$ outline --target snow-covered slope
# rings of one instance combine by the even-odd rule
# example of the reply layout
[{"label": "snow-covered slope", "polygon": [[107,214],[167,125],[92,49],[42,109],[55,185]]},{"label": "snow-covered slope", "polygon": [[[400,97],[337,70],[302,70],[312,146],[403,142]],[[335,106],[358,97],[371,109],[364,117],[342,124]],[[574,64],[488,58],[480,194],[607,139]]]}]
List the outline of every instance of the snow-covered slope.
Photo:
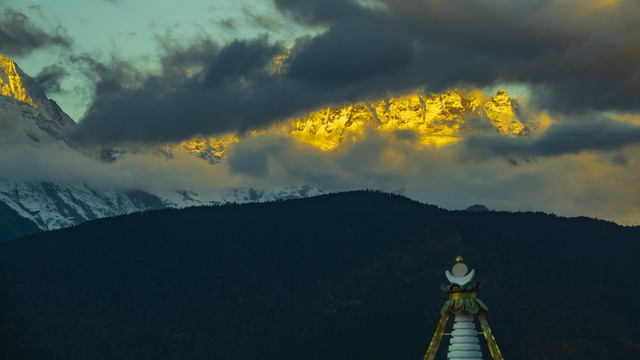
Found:
[{"label": "snow-covered slope", "polygon": [[[82,182],[60,183],[50,181],[46,179],[30,180],[15,179],[0,168],[0,201],[12,209],[21,216],[31,221],[43,230],[54,229],[74,225],[87,220],[139,211],[164,207],[162,201],[154,195],[140,191],[123,192],[93,188]],[[5,150],[27,149],[32,150],[48,151],[52,146],[59,150],[61,154],[68,152],[85,154],[78,146],[69,141],[65,135],[76,123],[59,108],[55,102],[47,98],[45,94],[29,76],[23,72],[17,64],[0,54],[0,151]]]},{"label": "snow-covered slope", "polygon": [[85,183],[65,183],[41,181],[12,181],[0,178],[0,203],[4,203],[23,217],[33,222],[42,230],[49,230],[72,226],[88,220],[168,207],[184,208],[183,207],[232,203],[262,202],[306,197],[320,195],[325,193],[324,189],[314,186],[308,186],[284,188],[276,188],[268,191],[250,188],[222,189],[212,192],[200,192],[176,190],[152,193],[147,191],[120,191],[92,188]]},{"label": "snow-covered slope", "polygon": [[[182,189],[152,192],[143,190],[128,191],[100,188],[82,181],[63,182],[36,178],[26,180],[14,177],[0,166],[0,202],[12,210],[11,217],[3,220],[16,222],[14,213],[35,224],[43,231],[71,226],[90,220],[159,208],[264,201],[304,197],[325,193],[322,189],[315,187],[304,187],[273,189],[269,191],[257,189],[220,189],[208,192],[187,191]],[[95,155],[75,144],[66,137],[66,133],[75,126],[75,122],[59,108],[55,102],[49,99],[31,78],[21,70],[17,64],[0,54],[0,151],[26,149],[33,153],[48,151],[52,146],[58,150],[57,154],[70,154],[91,157],[97,162],[106,156],[113,160],[123,155],[116,150],[104,150],[103,154]],[[186,150],[200,157],[211,160],[222,158],[227,145],[234,140],[234,136],[229,134],[230,138],[223,137],[217,142],[195,140],[190,143],[166,145],[163,151]],[[19,228],[29,229],[21,224]]]},{"label": "snow-covered slope", "polygon": [[190,191],[177,191],[154,192],[154,195],[161,199],[164,205],[168,207],[181,208],[192,206],[228,204],[233,203],[266,202],[280,200],[296,199],[321,195],[328,193],[324,189],[318,186],[300,186],[298,187],[285,187],[273,188],[269,190],[262,189],[246,188],[219,189],[211,191],[202,192]]},{"label": "snow-covered slope", "polygon": [[64,133],[74,126],[75,122],[65,113],[58,106],[53,100],[48,99],[44,93],[31,78],[22,71],[12,60],[0,55],[0,145],[35,145],[56,144],[61,148],[76,148],[65,138]]},{"label": "snow-covered slope", "polygon": [[6,204],[21,215],[37,224],[40,229],[47,230],[72,226],[88,220],[165,207],[163,202],[157,197],[149,193],[141,191],[132,191],[122,192],[100,189],[93,189],[83,183],[59,183],[43,181],[24,181],[20,182],[0,179],[0,201]]},{"label": "snow-covered slope", "polygon": [[[491,131],[507,136],[525,136],[536,126],[522,118],[517,101],[501,90],[493,97],[457,90],[438,94],[425,94],[419,91],[407,95],[374,100],[338,107],[327,108],[276,124],[269,129],[257,130],[251,136],[269,133],[290,136],[294,139],[330,151],[349,141],[356,141],[366,134],[365,130],[387,132],[406,130],[419,134],[421,143],[432,146],[440,146],[456,142],[468,134]],[[0,165],[0,201],[43,230],[71,226],[87,220],[158,208],[266,201],[306,197],[326,193],[321,187],[312,186],[266,189],[242,188],[235,189],[223,188],[205,191],[196,191],[183,189],[167,190],[140,189],[131,191],[101,188],[81,180],[61,182],[46,178],[19,179],[4,172]],[[231,133],[214,137],[199,137],[179,143],[143,149],[103,149],[97,153],[84,149],[65,136],[75,126],[75,122],[57,106],[16,63],[0,54],[0,152],[26,147],[44,152],[53,147],[63,154],[73,154],[91,158],[95,161],[118,161],[123,157],[149,152],[165,154],[169,159],[177,152],[187,151],[200,158],[216,163],[224,159],[230,146],[239,141],[239,136]],[[274,71],[283,75],[287,70],[276,63]]]}]

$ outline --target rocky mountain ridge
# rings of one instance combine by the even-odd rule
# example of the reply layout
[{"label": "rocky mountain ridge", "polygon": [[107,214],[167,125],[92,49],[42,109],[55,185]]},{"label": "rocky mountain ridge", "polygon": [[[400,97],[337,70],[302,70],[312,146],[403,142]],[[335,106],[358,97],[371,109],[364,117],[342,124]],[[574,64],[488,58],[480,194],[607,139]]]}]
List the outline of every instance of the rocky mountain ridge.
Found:
[{"label": "rocky mountain ridge", "polygon": [[61,148],[77,148],[65,137],[65,132],[71,129],[76,123],[52,100],[47,98],[43,90],[36,84],[34,80],[24,73],[16,63],[0,54],[0,114],[0,145],[34,145],[55,144]]},{"label": "rocky mountain ridge", "polygon": [[[254,131],[254,135],[268,133],[288,135],[301,142],[306,143],[326,151],[335,149],[346,142],[357,141],[364,137],[364,129],[369,128],[375,131],[388,132],[399,130],[407,130],[415,132],[419,135],[421,144],[429,146],[441,146],[461,141],[466,135],[487,132],[496,132],[504,136],[527,136],[539,130],[540,125],[522,114],[517,99],[510,97],[506,91],[500,90],[493,96],[489,98],[478,92],[469,92],[459,89],[437,94],[425,94],[419,91],[407,95],[326,108],[311,112],[306,115],[285,121],[263,130]],[[195,155],[213,162],[217,162],[224,158],[228,148],[240,139],[236,133],[229,133],[221,136],[211,137],[201,136],[175,144],[165,145],[168,151],[179,149],[189,151]]]},{"label": "rocky mountain ridge", "polygon": [[456,142],[462,139],[465,135],[490,131],[495,131],[506,136],[518,136],[527,135],[536,124],[524,120],[520,113],[517,100],[501,90],[490,99],[484,102],[478,94],[468,93],[462,90],[455,90],[437,94],[425,94],[417,92],[404,96],[394,97],[337,108],[327,108],[291,122],[291,134],[296,138],[315,145],[324,150],[332,150],[351,137],[356,136],[364,126],[372,126],[381,131],[410,130],[419,134],[421,144],[440,146]]},{"label": "rocky mountain ridge", "polygon": [[[94,160],[113,162],[127,156],[136,156],[136,152],[158,151],[171,158],[176,151],[185,151],[213,163],[223,161],[229,148],[244,136],[259,136],[266,133],[285,135],[328,152],[346,143],[360,141],[365,135],[365,129],[382,132],[405,130],[419,133],[420,142],[427,146],[441,146],[456,142],[469,134],[494,131],[506,136],[525,136],[536,130],[536,124],[525,119],[516,100],[503,91],[490,98],[480,92],[448,91],[442,94],[426,94],[418,91],[405,95],[322,109],[246,135],[229,133],[213,137],[201,136],[179,143],[159,145],[152,149],[102,149],[96,154],[73,143],[67,135],[76,123],[13,61],[0,54],[0,147],[13,148],[25,145],[38,150],[50,145],[69,153],[79,153]],[[312,185],[269,189],[237,188],[222,188],[206,192],[181,189],[158,191],[139,189],[128,191],[99,188],[81,181],[62,182],[49,179],[27,180],[14,178],[0,170],[0,200],[19,215],[45,230],[71,226],[87,220],[165,207],[181,207],[227,203],[257,202],[304,197],[326,193],[322,187]]]},{"label": "rocky mountain ridge", "polygon": [[0,202],[5,204],[21,217],[30,221],[42,230],[50,230],[68,227],[90,220],[169,207],[174,208],[183,208],[192,206],[215,205],[231,203],[264,202],[301,198],[320,195],[326,193],[321,187],[313,186],[275,188],[270,190],[247,188],[223,189],[212,192],[201,192],[181,190],[163,191],[153,191],[135,190],[123,191],[93,187],[83,182],[21,181],[9,180],[0,178]]},{"label": "rocky mountain ridge", "polygon": [[[356,142],[362,139],[366,128],[381,132],[390,132],[398,130],[413,131],[419,135],[420,143],[427,146],[442,146],[458,142],[468,135],[486,132],[496,132],[504,136],[527,136],[538,131],[541,125],[522,114],[518,101],[503,90],[499,90],[494,96],[486,99],[484,95],[459,89],[445,92],[441,94],[424,94],[418,91],[408,95],[321,109],[299,117],[276,124],[267,129],[254,131],[252,136],[268,133],[290,136],[299,141],[326,151],[333,150],[347,142]],[[200,136],[174,144],[166,144],[163,148],[168,152],[179,150],[186,150],[199,157],[214,163],[223,159],[227,151],[234,143],[239,141],[239,134],[228,133],[223,135],[210,137]]]},{"label": "rocky mountain ridge", "polygon": [[[228,203],[261,202],[312,196],[326,193],[322,188],[315,186],[276,188],[270,190],[247,188],[222,188],[212,192],[199,192],[181,189],[161,191],[144,189],[138,189],[125,191],[94,186],[81,180],[64,182],[47,179],[27,179],[15,178],[0,167],[0,202],[8,207],[4,213],[8,219],[22,218],[44,231],[72,226],[88,220],[168,207],[185,207]],[[59,154],[70,154],[93,158],[97,161],[105,156],[113,158],[123,155],[108,148],[97,155],[73,143],[66,134],[75,127],[75,122],[52,100],[47,98],[43,90],[14,62],[0,54],[0,149],[12,150],[30,148],[46,152],[50,145],[59,150]],[[221,157],[220,149],[214,148],[208,150]],[[197,156],[201,148],[187,149]],[[164,151],[170,151],[167,145]],[[0,233],[0,240],[5,239]]]}]

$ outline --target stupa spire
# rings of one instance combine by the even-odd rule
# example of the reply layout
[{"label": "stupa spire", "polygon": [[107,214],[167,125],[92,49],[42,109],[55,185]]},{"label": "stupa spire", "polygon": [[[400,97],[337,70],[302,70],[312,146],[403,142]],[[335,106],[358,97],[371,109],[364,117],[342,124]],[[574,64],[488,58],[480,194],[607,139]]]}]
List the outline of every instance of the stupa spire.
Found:
[{"label": "stupa spire", "polygon": [[434,360],[449,317],[454,315],[453,333],[445,335],[451,335],[448,351],[448,359],[482,360],[483,358],[478,338],[478,334],[473,316],[477,316],[490,351],[492,360],[503,360],[490,328],[486,319],[488,308],[476,295],[480,284],[475,279],[475,269],[469,270],[463,261],[462,257],[458,256],[455,264],[450,271],[445,271],[445,275],[450,284],[442,285],[441,289],[448,297],[440,312],[441,318],[424,359]]}]

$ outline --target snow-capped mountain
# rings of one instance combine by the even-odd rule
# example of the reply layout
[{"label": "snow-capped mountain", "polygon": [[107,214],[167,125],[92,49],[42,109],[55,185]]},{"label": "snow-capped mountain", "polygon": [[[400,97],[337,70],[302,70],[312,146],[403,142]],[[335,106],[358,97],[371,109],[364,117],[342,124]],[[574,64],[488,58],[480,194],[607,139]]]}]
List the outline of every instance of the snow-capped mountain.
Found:
[{"label": "snow-capped mountain", "polygon": [[[438,94],[425,94],[419,91],[406,95],[366,101],[360,103],[323,109],[273,125],[270,129],[255,130],[251,136],[273,133],[288,136],[328,152],[348,142],[358,142],[369,131],[390,132],[398,130],[412,131],[418,134],[422,145],[441,146],[457,142],[470,133],[495,132],[505,136],[523,136],[535,131],[537,125],[524,119],[520,111],[519,104],[504,91],[500,91],[492,97],[458,90]],[[166,207],[180,207],[229,203],[257,202],[306,197],[326,193],[323,188],[314,185],[268,189],[240,188],[218,188],[206,191],[196,191],[187,189],[153,190],[138,186],[135,190],[125,191],[89,183],[81,179],[63,181],[46,178],[17,178],[0,166],[0,201],[18,216],[29,220],[39,228],[45,230],[71,226],[88,220]],[[88,150],[71,141],[67,136],[76,123],[53,101],[47,97],[42,89],[10,59],[0,55],[0,151],[30,148],[33,153],[54,148],[62,154],[73,154],[95,162],[114,162],[127,157],[150,152],[164,154],[169,162],[175,153],[186,151],[211,163],[203,162],[203,166],[214,166],[225,158],[230,147],[241,140],[241,136],[231,133],[210,137],[198,137],[178,143],[133,150],[117,149]],[[278,68],[283,75],[287,70]]]},{"label": "snow-capped mountain", "polygon": [[168,207],[181,208],[192,206],[215,205],[237,203],[262,202],[267,202],[279,200],[286,200],[310,197],[325,194],[328,192],[321,187],[313,185],[309,186],[287,187],[273,188],[269,190],[249,188],[238,188],[226,189],[224,188],[206,192],[188,191],[180,191],[154,192],[162,201],[164,205]]},{"label": "snow-capped mountain", "polygon": [[[367,128],[382,132],[389,132],[397,130],[408,130],[419,134],[421,143],[425,145],[441,146],[457,142],[470,134],[493,131],[505,136],[526,136],[538,129],[538,124],[525,118],[521,113],[517,100],[501,90],[485,101],[483,94],[471,93],[459,90],[437,94],[424,94],[418,91],[408,95],[375,100],[338,107],[329,107],[275,125],[270,128],[254,132],[258,134],[268,133],[287,134],[299,141],[309,144],[323,150],[332,150],[349,141],[363,137],[363,129]],[[199,157],[215,162],[222,160],[228,148],[240,139],[232,133],[221,136],[207,138],[199,137],[176,144],[165,145],[168,152],[178,149],[187,150]]]},{"label": "snow-capped mountain", "polygon": [[484,103],[478,95],[466,93],[460,90],[446,92],[440,95],[417,92],[405,96],[385,98],[381,100],[361,103],[333,109],[327,108],[291,122],[293,136],[327,150],[337,147],[347,139],[353,138],[364,126],[372,126],[379,131],[411,130],[420,135],[421,143],[432,145],[444,145],[461,140],[465,135],[488,131],[496,131],[503,135],[510,136],[525,135],[529,126],[521,117],[516,99],[510,98],[506,92],[501,91]]},{"label": "snow-capped mountain", "polygon": [[85,183],[66,183],[42,181],[15,181],[0,179],[0,201],[8,206],[20,216],[33,222],[42,230],[49,230],[72,226],[89,220],[168,207],[182,208],[191,206],[214,205],[228,203],[262,202],[316,196],[326,193],[323,189],[316,186],[308,186],[272,189],[268,191],[250,188],[223,189],[213,192],[202,193],[191,191],[167,191],[151,192],[138,190],[122,191],[94,188]]},{"label": "snow-capped mountain", "polygon": [[[21,218],[26,219],[42,230],[48,230],[71,226],[93,219],[168,207],[180,207],[229,203],[256,202],[305,197],[325,193],[321,188],[314,186],[283,188],[268,190],[247,188],[233,189],[221,189],[211,192],[198,192],[179,189],[168,191],[133,190],[125,191],[100,187],[81,181],[57,181],[46,179],[27,179],[15,178],[0,166],[0,202],[9,207],[3,209],[2,215],[12,219]],[[115,150],[107,149],[96,155],[72,142],[66,135],[76,124],[53,100],[47,98],[41,88],[11,60],[0,54],[0,150],[33,149],[47,151],[52,146],[62,154],[69,153],[93,159],[97,162],[106,154],[113,160],[121,155]],[[222,157],[227,142],[222,142],[206,149],[215,156]],[[200,147],[187,148],[178,144],[164,146],[166,151],[178,149],[187,150],[198,156]],[[0,230],[0,240],[6,239]]]},{"label": "snow-capped mountain", "polygon": [[[14,178],[6,169],[0,170],[0,201],[9,207],[18,215],[31,221],[43,230],[54,229],[74,225],[87,220],[133,212],[164,207],[162,201],[154,195],[140,191],[122,192],[91,187],[81,182],[60,183],[43,179],[26,179]],[[65,135],[76,124],[53,100],[48,99],[40,87],[11,60],[0,54],[0,148],[6,151],[20,149],[24,151],[35,149],[46,151],[52,147],[63,153],[77,153],[84,157],[87,153],[74,144]]]},{"label": "snow-capped mountain", "polygon": [[93,189],[83,183],[62,183],[42,181],[15,181],[0,179],[0,201],[6,204],[21,216],[32,221],[42,230],[48,230],[72,226],[88,220],[147,210],[165,208],[164,204],[158,197],[143,191],[117,191],[101,189]]},{"label": "snow-capped mountain", "polygon": [[0,114],[0,145],[34,145],[55,144],[61,148],[69,148],[73,147],[64,136],[65,132],[76,124],[53,100],[47,98],[43,90],[10,59],[0,55]]}]

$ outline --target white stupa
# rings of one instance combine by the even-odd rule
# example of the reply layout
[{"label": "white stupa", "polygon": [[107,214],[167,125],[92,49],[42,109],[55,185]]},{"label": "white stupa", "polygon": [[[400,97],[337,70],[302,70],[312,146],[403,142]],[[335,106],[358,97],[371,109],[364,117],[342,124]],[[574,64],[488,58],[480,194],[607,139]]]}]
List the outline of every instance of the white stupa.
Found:
[{"label": "white stupa", "polygon": [[[462,257],[458,256],[456,262],[451,271],[446,271],[445,276],[451,284],[442,286],[442,291],[448,294],[448,299],[441,310],[441,318],[424,359],[429,360],[434,360],[449,317],[453,314],[454,318],[453,330],[451,334],[450,343],[448,349],[448,359],[457,360],[483,360],[483,355],[480,347],[478,335],[483,333],[487,343],[493,360],[503,360],[485,316],[488,307],[477,297],[478,284],[475,280],[475,269],[469,272],[468,268],[463,262]],[[473,316],[477,316],[483,331],[478,333]]]}]

